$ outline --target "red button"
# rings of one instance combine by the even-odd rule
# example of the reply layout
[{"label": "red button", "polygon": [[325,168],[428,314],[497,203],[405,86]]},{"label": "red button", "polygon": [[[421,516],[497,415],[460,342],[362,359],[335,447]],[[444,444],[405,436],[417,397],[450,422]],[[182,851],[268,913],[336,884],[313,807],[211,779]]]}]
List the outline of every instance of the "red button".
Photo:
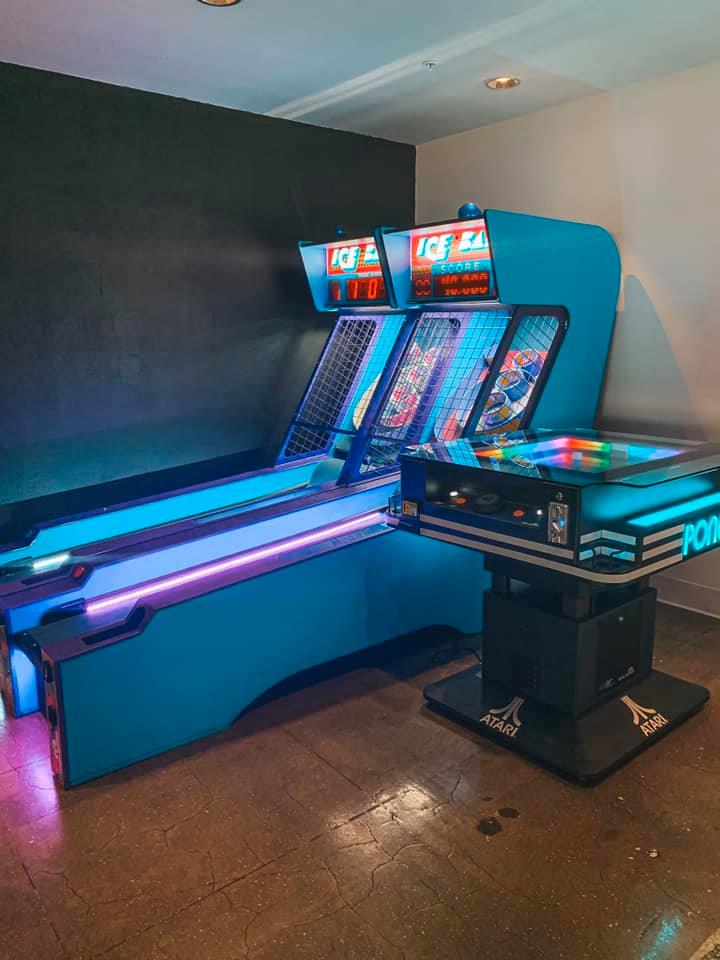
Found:
[{"label": "red button", "polygon": [[518,509],[514,510],[512,515],[517,518],[521,518],[525,515],[525,511],[521,509]]},{"label": "red button", "polygon": [[467,501],[465,497],[455,497],[455,502],[460,505],[463,505],[467,503]]}]

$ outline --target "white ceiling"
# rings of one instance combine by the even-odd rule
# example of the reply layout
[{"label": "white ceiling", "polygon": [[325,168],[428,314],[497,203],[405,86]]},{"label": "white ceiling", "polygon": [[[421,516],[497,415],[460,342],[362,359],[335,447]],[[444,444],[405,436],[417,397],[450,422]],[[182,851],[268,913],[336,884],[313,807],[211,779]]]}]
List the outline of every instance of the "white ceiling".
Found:
[{"label": "white ceiling", "polygon": [[[720,56],[720,0],[244,0],[235,7],[211,8],[193,0],[2,0],[0,19],[0,60],[175,96],[414,143],[424,141],[707,62]],[[501,73],[521,76],[522,86],[510,91],[489,92],[482,81]],[[424,60],[438,61],[431,73],[422,65]]]}]

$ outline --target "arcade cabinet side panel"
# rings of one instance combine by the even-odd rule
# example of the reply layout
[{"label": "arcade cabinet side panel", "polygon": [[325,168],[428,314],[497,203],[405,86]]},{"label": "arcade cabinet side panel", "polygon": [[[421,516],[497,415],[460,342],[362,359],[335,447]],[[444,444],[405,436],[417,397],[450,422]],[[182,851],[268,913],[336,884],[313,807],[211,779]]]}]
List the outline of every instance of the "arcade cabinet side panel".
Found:
[{"label": "arcade cabinet side panel", "polygon": [[487,210],[486,219],[493,252],[499,297],[504,302],[519,305],[565,306],[569,314],[569,327],[533,417],[533,425],[564,429],[593,427],[600,395],[614,323],[620,280],[620,257],[614,240],[606,230],[597,226],[492,210]]},{"label": "arcade cabinet side panel", "polygon": [[[394,530],[381,535],[163,608],[159,607],[136,635],[93,648],[59,662],[68,787],[86,781],[225,728],[261,694],[295,673],[429,626],[445,626],[465,634],[481,629],[483,570],[482,556]],[[37,629],[44,647],[51,651],[53,632],[67,632],[69,620]],[[88,628],[88,618],[78,618],[78,645]]]}]

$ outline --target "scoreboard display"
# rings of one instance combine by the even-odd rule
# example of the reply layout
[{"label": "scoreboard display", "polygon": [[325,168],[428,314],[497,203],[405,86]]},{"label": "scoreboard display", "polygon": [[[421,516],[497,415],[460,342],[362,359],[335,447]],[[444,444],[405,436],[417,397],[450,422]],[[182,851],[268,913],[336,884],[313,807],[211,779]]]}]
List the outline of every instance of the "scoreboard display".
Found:
[{"label": "scoreboard display", "polygon": [[490,248],[484,218],[431,226],[409,231],[410,243],[411,299],[415,302],[461,300],[493,299],[497,296]]},{"label": "scoreboard display", "polygon": [[328,306],[388,305],[388,294],[375,239],[367,237],[357,240],[328,244],[326,251],[326,268],[328,284]]}]

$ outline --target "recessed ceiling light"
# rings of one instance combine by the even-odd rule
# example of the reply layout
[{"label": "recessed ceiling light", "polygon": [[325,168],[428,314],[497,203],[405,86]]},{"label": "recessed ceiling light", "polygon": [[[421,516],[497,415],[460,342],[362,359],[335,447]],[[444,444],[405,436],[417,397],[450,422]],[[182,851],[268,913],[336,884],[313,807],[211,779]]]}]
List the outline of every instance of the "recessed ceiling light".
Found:
[{"label": "recessed ceiling light", "polygon": [[500,76],[486,81],[486,85],[489,89],[496,90],[502,90],[514,88],[520,84],[520,79],[512,76]]},{"label": "recessed ceiling light", "polygon": [[202,4],[218,7],[227,7],[235,5],[241,1],[239,0],[200,0]]}]

